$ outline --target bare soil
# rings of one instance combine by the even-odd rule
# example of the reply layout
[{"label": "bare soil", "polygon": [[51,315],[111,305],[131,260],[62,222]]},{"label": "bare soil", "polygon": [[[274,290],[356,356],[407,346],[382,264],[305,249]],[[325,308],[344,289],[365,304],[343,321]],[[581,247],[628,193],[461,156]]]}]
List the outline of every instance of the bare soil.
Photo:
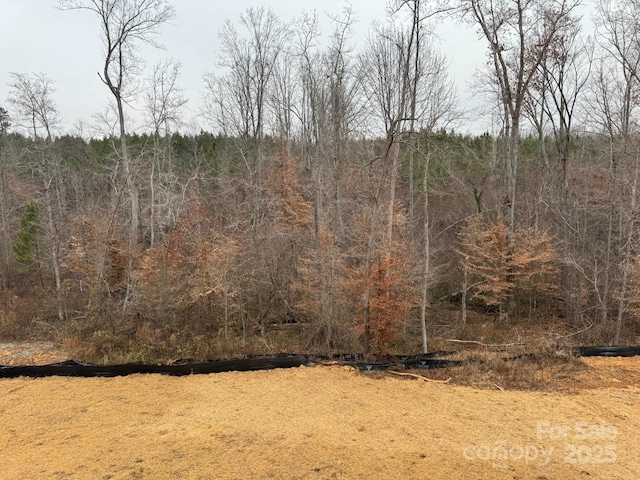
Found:
[{"label": "bare soil", "polygon": [[59,349],[51,342],[34,342],[2,343],[0,342],[0,365],[10,366],[13,365],[42,365],[65,360],[69,357],[66,353]]},{"label": "bare soil", "polygon": [[[1,479],[246,479],[250,478],[315,479],[551,479],[619,479],[640,478],[640,452],[637,441],[640,430],[640,357],[626,358],[582,358],[585,367],[574,375],[553,379],[562,387],[557,391],[518,391],[495,388],[480,389],[408,376],[362,374],[348,367],[322,366],[254,372],[238,372],[182,377],[143,375],[113,378],[84,378],[0,379],[0,446],[2,450]],[[0,363],[49,363],[35,348],[33,358],[14,344],[0,353]],[[52,349],[46,353],[57,360],[64,355]]]}]

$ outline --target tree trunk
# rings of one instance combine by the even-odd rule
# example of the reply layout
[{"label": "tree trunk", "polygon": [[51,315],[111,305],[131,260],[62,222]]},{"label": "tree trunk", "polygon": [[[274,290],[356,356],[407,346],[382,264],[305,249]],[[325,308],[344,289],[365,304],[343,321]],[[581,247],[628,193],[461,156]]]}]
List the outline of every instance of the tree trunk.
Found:
[{"label": "tree trunk", "polygon": [[422,343],[422,349],[424,354],[428,353],[427,333],[426,322],[426,312],[428,300],[428,286],[430,271],[430,230],[429,209],[428,186],[428,174],[430,158],[430,154],[426,153],[423,180],[424,210],[424,226],[423,233],[424,249],[422,289],[420,316]]},{"label": "tree trunk", "polygon": [[634,226],[636,215],[636,208],[637,200],[636,200],[638,180],[640,175],[640,167],[639,162],[640,153],[636,153],[633,182],[631,189],[629,211],[627,217],[627,224],[621,226],[621,233],[625,228],[626,234],[624,252],[624,257],[622,260],[622,278],[619,296],[619,302],[616,323],[615,337],[613,341],[614,345],[618,345],[620,341],[623,321],[626,308],[628,284],[629,284],[629,271],[631,267],[633,245],[636,231]]},{"label": "tree trunk", "polygon": [[[58,174],[58,165],[54,165],[52,174],[47,182],[45,179],[44,189],[49,233],[51,244],[52,264],[56,288],[56,296],[58,312],[58,319],[64,322],[66,315],[62,287],[60,261],[60,243],[57,226],[54,217],[53,211],[54,199],[51,194],[51,187],[58,189],[58,185],[56,177]],[[51,146],[51,135],[47,126],[47,138],[42,146],[41,157],[43,168],[46,171],[54,159],[48,159],[46,150]],[[61,211],[59,192],[56,196],[56,203]]]},{"label": "tree trunk", "polygon": [[139,196],[137,186],[132,171],[130,158],[128,152],[124,114],[123,103],[121,96],[117,93],[116,98],[119,122],[121,147],[121,155],[130,203],[130,231],[127,272],[125,272],[126,278],[126,292],[122,307],[123,314],[127,309],[128,301],[131,296],[132,285],[133,259],[135,250],[138,243],[139,219]]},{"label": "tree trunk", "polygon": [[149,204],[150,212],[149,226],[150,232],[150,247],[153,248],[155,243],[155,171],[159,153],[159,141],[157,131],[154,137],[154,151],[151,168],[149,184],[150,188],[150,206]]},{"label": "tree trunk", "polygon": [[465,260],[463,274],[463,283],[461,295],[461,328],[464,333],[467,321],[467,301],[468,279],[468,257],[465,257]]},{"label": "tree trunk", "polygon": [[601,325],[606,325],[608,318],[608,304],[609,286],[610,268],[613,244],[613,239],[614,217],[616,213],[616,200],[615,183],[617,175],[616,173],[617,169],[616,160],[614,150],[613,138],[611,138],[610,153],[609,195],[610,207],[608,219],[607,240],[605,252],[604,271],[604,277],[601,298]]},{"label": "tree trunk", "polygon": [[408,219],[410,225],[414,225],[414,171],[414,152],[412,147],[409,156],[409,171],[408,175],[409,183],[409,196]]},{"label": "tree trunk", "polygon": [[[507,140],[508,144],[507,149],[507,171],[508,203],[508,223],[510,250],[510,255],[512,255],[513,249],[513,245],[511,245],[515,231],[515,214],[517,173],[519,152],[519,127],[517,119],[513,119],[510,133]],[[507,281],[512,285],[507,294],[506,305],[507,309],[506,313],[510,321],[517,321],[517,307],[515,293],[515,275],[511,266],[507,276]]]},{"label": "tree trunk", "polygon": [[396,135],[392,133],[391,138],[391,143],[388,152],[389,174],[389,198],[387,224],[387,236],[386,240],[388,248],[390,248],[393,240],[393,235],[395,196],[397,177],[397,173],[400,142]]},{"label": "tree trunk", "polygon": [[128,146],[126,133],[123,104],[122,98],[118,95],[116,98],[117,102],[118,113],[120,132],[121,154],[124,172],[126,179],[127,186],[130,202],[130,253],[133,253],[134,249],[138,242],[139,218],[139,198],[138,189],[132,171],[131,162],[128,151]]},{"label": "tree trunk", "polygon": [[[7,220],[8,212],[6,206],[7,197],[5,194],[7,191],[5,170],[0,171],[0,223],[0,230],[2,233],[2,250],[4,254],[2,260],[2,269],[0,272],[0,276],[2,280],[2,287],[6,290],[9,286],[9,267],[10,263],[11,241]],[[3,153],[0,148],[0,165],[4,165],[3,160]]]}]

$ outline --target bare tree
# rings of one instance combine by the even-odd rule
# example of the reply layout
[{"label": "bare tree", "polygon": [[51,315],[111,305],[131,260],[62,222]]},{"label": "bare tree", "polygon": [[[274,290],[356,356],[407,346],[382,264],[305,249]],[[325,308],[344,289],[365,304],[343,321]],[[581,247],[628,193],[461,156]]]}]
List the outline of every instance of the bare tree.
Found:
[{"label": "bare tree", "polygon": [[272,112],[274,135],[281,139],[287,146],[293,132],[298,89],[296,79],[295,65],[293,57],[290,50],[286,49],[281,53],[274,69],[272,87],[269,92],[268,97],[267,104]]},{"label": "bare tree", "polygon": [[594,120],[602,127],[611,138],[621,137],[625,139],[629,136],[637,103],[636,98],[639,81],[640,57],[640,29],[635,14],[640,6],[635,0],[627,0],[620,2],[601,0],[596,4],[597,17],[596,26],[596,40],[602,51],[599,68],[597,73],[594,99],[596,108],[593,109]]},{"label": "bare tree", "polygon": [[563,196],[565,200],[569,189],[567,169],[570,153],[570,142],[572,137],[577,103],[583,94],[591,73],[593,50],[591,43],[583,37],[579,18],[569,14],[558,27],[558,31],[545,55],[540,63],[537,75],[528,94],[534,104],[533,111],[528,112],[534,123],[535,111],[539,111],[543,118],[539,119],[536,126],[542,136],[546,134],[544,126],[548,123],[551,127],[556,148],[559,171],[558,179]]},{"label": "bare tree", "polygon": [[[264,239],[271,233],[265,222],[268,218],[270,200],[266,185],[269,179],[266,174],[264,136],[272,124],[270,101],[276,93],[277,67],[285,50],[287,28],[271,9],[259,8],[248,8],[240,17],[241,33],[228,19],[220,33],[222,48],[218,64],[225,70],[222,75],[206,74],[205,114],[226,133],[235,137],[238,153],[242,156],[248,175],[241,182],[245,195],[243,203],[247,206],[245,212],[251,232],[251,242],[252,254],[257,258],[264,256]],[[279,287],[277,275],[270,271],[272,255],[264,262],[258,262],[250,275],[258,303],[258,312],[262,334],[266,333],[266,319],[269,307],[264,302],[266,296],[273,298]],[[285,91],[291,86],[287,78],[288,86],[280,85]]]},{"label": "bare tree", "polygon": [[466,9],[465,14],[471,21],[479,26],[483,35],[489,44],[490,60],[490,69],[499,88],[499,94],[505,122],[504,135],[507,140],[507,190],[509,203],[508,226],[513,232],[515,225],[516,188],[520,133],[520,123],[526,99],[530,89],[532,80],[566,19],[580,2],[563,0],[510,0],[498,3],[488,0],[469,0],[464,2]]},{"label": "bare tree", "polygon": [[[132,270],[132,254],[139,239],[139,189],[135,179],[127,143],[124,105],[132,89],[134,77],[141,71],[142,59],[136,55],[136,50],[140,44],[147,44],[157,47],[161,45],[155,40],[160,27],[174,17],[174,8],[164,0],[60,0],[59,7],[65,10],[88,10],[99,17],[103,47],[104,60],[102,72],[98,74],[100,79],[108,88],[116,102],[119,126],[120,144],[120,155],[130,201],[130,224],[129,247],[130,262],[127,275],[129,277]],[[130,293],[131,282],[128,278],[124,309]]]},{"label": "bare tree", "polygon": [[405,123],[409,120],[411,95],[411,87],[410,68],[412,68],[413,46],[415,39],[411,32],[392,26],[378,27],[370,37],[362,59],[362,81],[367,97],[373,100],[375,116],[381,121],[386,137],[386,146],[382,158],[384,174],[381,178],[388,189],[387,198],[388,212],[387,216],[385,242],[390,245],[393,234],[393,210],[395,202],[398,163],[401,139]]},{"label": "bare tree", "polygon": [[[182,89],[178,86],[181,64],[175,61],[167,61],[155,65],[152,75],[148,80],[145,96],[146,112],[149,123],[153,129],[154,146],[150,172],[149,224],[150,246],[154,247],[156,236],[156,226],[158,209],[162,207],[158,203],[158,186],[169,187],[168,183],[176,183],[176,179],[173,171],[170,144],[172,129],[181,124],[184,107],[187,101],[182,95]],[[170,209],[173,203],[167,197],[162,205],[166,209]],[[158,185],[158,175],[164,176]]]},{"label": "bare tree", "polygon": [[295,37],[292,54],[296,57],[296,74],[300,87],[297,93],[295,114],[299,131],[303,170],[309,174],[312,183],[314,238],[313,253],[302,263],[311,262],[308,266],[301,267],[303,277],[309,274],[309,265],[318,275],[316,282],[318,299],[311,326],[314,342],[323,338],[329,344],[335,343],[340,335],[339,324],[345,319],[341,317],[341,288],[338,271],[343,253],[341,249],[349,232],[345,210],[345,198],[353,184],[353,179],[347,174],[351,158],[349,152],[351,135],[357,127],[361,105],[360,98],[361,86],[351,42],[355,18],[353,10],[347,5],[339,15],[329,15],[332,27],[326,46],[321,46],[318,13],[306,14],[295,20],[291,30]]},{"label": "bare tree", "polygon": [[52,130],[61,120],[52,98],[54,91],[53,80],[42,73],[32,75],[28,74],[11,73],[12,80],[9,86],[12,92],[9,101],[16,113],[16,121],[18,125],[30,131],[34,139],[43,138],[50,142],[52,138]]},{"label": "bare tree", "polygon": [[[636,17],[640,4],[634,0],[615,2],[603,0],[596,3],[596,39],[601,52],[594,81],[591,114],[596,127],[608,139],[607,154],[609,165],[608,193],[609,197],[604,265],[600,284],[594,279],[592,283],[598,289],[602,326],[606,325],[610,314],[610,298],[613,290],[617,301],[616,330],[612,340],[618,344],[628,303],[629,275],[633,255],[637,248],[637,227],[638,147],[635,135],[638,125],[637,111],[640,82],[638,71],[640,64],[640,27]],[[617,286],[613,281],[617,270],[619,279]]]},{"label": "bare tree", "polygon": [[[58,318],[62,321],[66,316],[64,298],[62,290],[60,255],[60,241],[58,227],[60,212],[54,214],[54,208],[56,204],[61,210],[60,201],[60,163],[52,145],[52,132],[61,119],[53,98],[54,88],[52,80],[43,74],[33,75],[12,73],[13,81],[10,85],[11,94],[9,101],[15,108],[23,125],[27,126],[32,132],[35,147],[40,160],[39,164],[34,166],[43,177],[44,202],[46,205],[48,233],[51,246],[51,256],[54,275],[58,309]],[[39,132],[44,132],[45,138],[40,137]]]},{"label": "bare tree", "polygon": [[188,101],[182,94],[183,90],[178,84],[181,67],[181,63],[174,60],[168,60],[154,66],[152,74],[148,81],[145,96],[146,111],[149,123],[157,137],[171,133],[172,129],[181,126],[184,107]]},{"label": "bare tree", "polygon": [[320,118],[326,111],[321,105],[323,83],[322,56],[318,49],[320,30],[318,12],[306,13],[295,19],[290,29],[295,36],[292,49],[296,60],[296,67],[297,80],[300,85],[298,103],[295,109],[295,114],[299,128],[299,140],[303,170],[310,172],[313,186],[314,228],[316,241],[319,242],[320,228],[324,220],[324,195],[326,186],[323,177],[323,162],[319,160]]},{"label": "bare tree", "polygon": [[[565,20],[579,4],[580,0],[508,0],[497,2],[490,0],[464,0],[462,4],[465,17],[471,22],[479,26],[482,34],[488,43],[490,57],[489,68],[497,85],[504,124],[507,196],[506,201],[508,209],[507,224],[511,233],[515,231],[516,185],[520,144],[520,124],[531,83]],[[514,319],[516,315],[515,291],[512,291],[508,302],[507,311],[509,318]]]},{"label": "bare tree", "polygon": [[296,114],[300,127],[299,133],[302,152],[302,159],[305,169],[309,170],[311,166],[311,145],[317,142],[317,118],[318,114],[317,108],[321,79],[319,72],[321,63],[321,56],[318,49],[320,35],[319,14],[315,12],[305,12],[291,24],[291,31],[294,36],[293,47],[293,54],[296,58],[298,81],[300,85],[300,92],[299,105],[296,110]]},{"label": "bare tree", "polygon": [[[374,100],[376,115],[382,122],[386,136],[386,146],[383,158],[383,176],[379,188],[386,182],[388,188],[385,244],[390,246],[393,240],[398,164],[401,145],[409,139],[409,174],[410,180],[409,205],[410,219],[413,219],[413,162],[416,152],[423,160],[424,179],[423,183],[424,209],[423,234],[424,252],[422,276],[421,323],[423,351],[427,352],[426,320],[427,290],[431,272],[430,229],[427,178],[431,153],[427,145],[426,151],[418,145],[416,131],[431,132],[438,126],[445,126],[455,113],[455,98],[452,85],[447,78],[445,58],[435,51],[425,21],[437,14],[438,10],[427,10],[420,0],[396,2],[396,10],[393,10],[392,23],[400,14],[408,13],[409,24],[406,28],[393,24],[377,28],[362,59],[363,74],[362,81],[366,96]],[[377,209],[374,205],[372,223],[375,224]]]},{"label": "bare tree", "polygon": [[[563,264],[561,277],[566,299],[567,316],[573,316],[574,320],[579,319],[576,291],[576,272],[570,259],[572,254],[571,249],[575,247],[573,224],[572,220],[575,216],[574,203],[570,201],[574,196],[570,196],[568,171],[572,152],[572,142],[575,138],[576,119],[582,112],[584,117],[587,95],[587,88],[593,64],[593,42],[583,34],[580,19],[577,15],[567,15],[559,26],[558,30],[539,66],[527,95],[525,110],[538,135],[539,155],[540,161],[538,167],[541,172],[553,169],[555,177],[553,181],[547,181],[546,176],[540,176],[538,180],[538,192],[533,203],[535,219],[539,218],[539,205],[550,204],[543,196],[552,190],[549,186],[557,185],[560,201],[556,210],[558,226],[560,226]],[[555,151],[547,152],[547,141],[551,134]],[[550,154],[554,163],[548,163]]]},{"label": "bare tree", "polygon": [[0,249],[2,258],[2,267],[0,274],[2,277],[2,286],[6,288],[8,285],[8,270],[11,248],[9,247],[10,243],[10,237],[8,223],[8,214],[10,209],[8,205],[6,169],[7,162],[5,158],[6,154],[6,142],[5,138],[11,125],[9,114],[5,108],[0,107],[0,231],[2,234],[3,241],[0,245]]},{"label": "bare tree", "polygon": [[319,22],[317,14],[304,16],[296,22],[293,29],[297,35],[295,50],[298,59],[298,77],[301,85],[299,115],[301,130],[303,160],[306,171],[310,171],[313,182],[316,240],[321,225],[327,225],[340,240],[344,239],[346,232],[343,208],[343,193],[346,177],[345,173],[348,160],[349,138],[362,120],[360,99],[361,85],[353,48],[351,44],[355,15],[351,7],[346,6],[340,15],[329,15],[333,27],[326,48],[319,48]]},{"label": "bare tree", "polygon": [[231,22],[227,20],[220,34],[222,49],[219,64],[227,70],[225,74],[220,76],[209,73],[205,75],[205,114],[226,133],[251,140],[256,162],[254,167],[247,163],[248,173],[260,183],[262,164],[262,143],[268,119],[268,101],[273,87],[274,75],[280,56],[283,52],[287,30],[285,25],[278,19],[271,9],[259,8],[249,8],[239,18],[247,36],[242,37]]}]

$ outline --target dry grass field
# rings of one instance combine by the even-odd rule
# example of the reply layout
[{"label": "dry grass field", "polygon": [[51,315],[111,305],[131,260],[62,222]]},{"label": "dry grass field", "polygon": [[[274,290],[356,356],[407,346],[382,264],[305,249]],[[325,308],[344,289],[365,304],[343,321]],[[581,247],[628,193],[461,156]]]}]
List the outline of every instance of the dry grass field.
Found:
[{"label": "dry grass field", "polygon": [[[582,367],[556,376],[554,388],[543,390],[513,390],[487,384],[486,388],[463,386],[415,377],[384,374],[366,375],[345,366],[320,366],[252,372],[235,372],[184,377],[145,375],[111,378],[0,379],[0,446],[2,450],[1,479],[43,479],[323,479],[619,479],[640,478],[640,453],[637,440],[640,429],[640,357],[628,358],[586,358],[578,361]],[[20,353],[15,347],[10,354],[0,354],[0,365]],[[42,358],[23,355],[19,363],[32,363]],[[55,358],[55,352],[47,352],[47,359]]]}]

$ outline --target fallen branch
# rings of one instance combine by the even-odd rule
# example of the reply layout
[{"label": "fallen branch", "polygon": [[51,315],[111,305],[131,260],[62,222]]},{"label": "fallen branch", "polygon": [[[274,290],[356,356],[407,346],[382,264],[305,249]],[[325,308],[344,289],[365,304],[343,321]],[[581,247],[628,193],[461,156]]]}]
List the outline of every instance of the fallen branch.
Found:
[{"label": "fallen branch", "polygon": [[481,342],[468,340],[468,341],[463,340],[451,339],[446,339],[447,342],[451,342],[467,344],[472,344],[479,345],[484,347],[493,348],[504,348],[516,346],[521,346],[526,344],[521,342],[506,344],[486,344]]},{"label": "fallen branch", "polygon": [[421,379],[428,382],[441,383],[445,384],[450,382],[451,378],[451,377],[446,380],[440,380],[430,379],[426,377],[416,374],[399,372],[391,370],[388,370],[388,373],[390,373],[401,376],[408,376],[416,378]]}]

